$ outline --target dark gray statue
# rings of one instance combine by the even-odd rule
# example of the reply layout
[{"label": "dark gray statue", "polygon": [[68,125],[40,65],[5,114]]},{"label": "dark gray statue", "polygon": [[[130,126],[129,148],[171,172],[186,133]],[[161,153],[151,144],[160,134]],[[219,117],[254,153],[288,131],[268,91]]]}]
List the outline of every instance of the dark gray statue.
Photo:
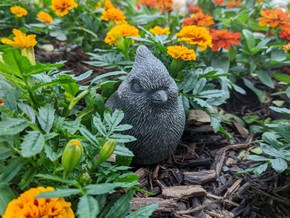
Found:
[{"label": "dark gray statue", "polygon": [[138,140],[127,144],[127,146],[134,154],[133,163],[140,165],[148,165],[157,163],[169,157],[175,150],[183,132],[185,123],[185,114],[181,100],[178,96],[178,88],[175,82],[165,67],[144,45],[138,47],[134,64],[132,70],[125,80],[121,84],[118,89],[108,100],[106,104],[111,110],[120,109],[124,112],[125,116],[123,123],[131,124],[134,127],[125,133],[132,135]]}]

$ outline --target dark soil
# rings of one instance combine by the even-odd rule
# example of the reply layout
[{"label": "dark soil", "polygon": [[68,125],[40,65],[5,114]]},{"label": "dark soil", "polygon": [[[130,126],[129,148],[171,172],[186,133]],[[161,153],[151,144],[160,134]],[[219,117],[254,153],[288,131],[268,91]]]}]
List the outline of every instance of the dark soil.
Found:
[{"label": "dark soil", "polygon": [[[272,217],[290,217],[290,183],[287,179],[287,175],[280,175],[269,168],[260,177],[250,174],[236,177],[235,173],[258,165],[257,162],[245,160],[244,156],[238,157],[243,150],[248,154],[250,150],[259,145],[253,142],[261,136],[247,133],[237,121],[231,119],[230,124],[224,127],[235,138],[231,140],[221,133],[214,133],[209,123],[192,120],[187,121],[184,133],[175,153],[167,160],[155,165],[140,168],[134,167],[134,172],[140,176],[140,188],[156,194],[154,196],[141,192],[137,192],[132,201],[132,211],[152,203],[159,203],[159,207],[152,217]],[[78,75],[90,70],[94,70],[93,74],[82,84],[87,86],[92,78],[108,71],[103,69],[84,64],[84,60],[90,58],[78,48],[69,48],[63,51],[45,52],[39,49],[36,50],[38,60],[52,63],[63,60],[67,61],[61,70],[70,70],[73,74]],[[255,94],[246,89],[247,93],[246,97],[233,91],[227,104],[223,105],[222,109],[227,113],[235,114],[239,117],[258,114],[262,119],[269,117],[277,119],[281,116],[269,111],[269,104],[261,104]],[[254,80],[263,90],[263,85]]]}]

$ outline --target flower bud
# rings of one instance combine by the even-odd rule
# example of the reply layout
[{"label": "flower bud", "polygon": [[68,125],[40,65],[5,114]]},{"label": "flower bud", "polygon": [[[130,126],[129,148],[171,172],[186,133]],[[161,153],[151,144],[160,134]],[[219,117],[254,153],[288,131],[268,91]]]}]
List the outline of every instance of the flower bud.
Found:
[{"label": "flower bud", "polygon": [[100,154],[95,166],[97,166],[105,161],[111,156],[115,149],[116,148],[117,142],[115,139],[111,139],[107,141],[102,147],[100,151]]},{"label": "flower bud", "polygon": [[73,139],[68,142],[63,153],[62,158],[62,164],[64,168],[64,178],[67,178],[70,173],[76,166],[80,161],[83,155],[83,147],[81,142],[77,139]]}]

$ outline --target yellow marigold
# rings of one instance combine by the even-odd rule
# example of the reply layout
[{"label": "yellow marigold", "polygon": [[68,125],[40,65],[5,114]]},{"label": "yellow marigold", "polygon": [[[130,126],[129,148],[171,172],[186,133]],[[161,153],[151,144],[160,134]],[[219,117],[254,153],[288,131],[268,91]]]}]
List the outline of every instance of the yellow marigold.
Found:
[{"label": "yellow marigold", "polygon": [[44,22],[45,22],[46,25],[52,24],[53,19],[49,13],[45,12],[39,12],[37,15],[38,19]]},{"label": "yellow marigold", "polygon": [[[285,51],[290,51],[290,43],[287,44],[282,46],[284,47],[282,49]],[[0,98],[0,100],[1,100],[1,99]]]},{"label": "yellow marigold", "polygon": [[171,56],[176,59],[189,60],[196,60],[196,56],[195,51],[186,47],[181,45],[182,46],[169,46],[167,49],[167,53]]},{"label": "yellow marigold", "polygon": [[194,25],[189,25],[191,26],[186,26],[181,29],[179,33],[178,33],[175,35],[181,38],[178,38],[178,41],[184,41],[189,44],[195,45],[195,44],[200,48],[198,49],[204,50],[208,47],[212,47],[212,37],[207,29],[203,27],[199,27]]},{"label": "yellow marigold", "polygon": [[112,9],[105,10],[103,11],[101,16],[100,19],[103,20],[111,20],[115,22],[117,24],[127,23],[126,22],[125,20],[126,18],[123,12],[115,8],[110,8]]},{"label": "yellow marigold", "polygon": [[3,216],[3,218],[13,218],[28,217],[32,218],[45,217],[60,217],[73,218],[75,217],[74,213],[71,208],[71,203],[64,200],[64,198],[55,198],[47,199],[43,198],[39,199],[34,199],[34,197],[43,192],[54,191],[54,188],[50,187],[45,188],[43,187],[38,187],[36,188],[32,188],[25,192],[21,194],[18,198],[13,200],[9,203]]},{"label": "yellow marigold", "polygon": [[149,29],[149,31],[155,35],[161,35],[166,34],[166,35],[170,34],[169,27],[167,27],[163,29],[159,26],[155,26],[154,28]]},{"label": "yellow marigold", "polygon": [[72,10],[74,8],[78,6],[78,4],[73,1],[75,0],[52,0],[52,2],[51,9],[52,9],[61,16],[63,16],[67,14],[68,14],[68,10]]},{"label": "yellow marigold", "polygon": [[21,17],[27,15],[27,13],[28,13],[26,9],[20,6],[12,6],[14,7],[10,7],[10,9],[11,13],[15,14],[17,17]]},{"label": "yellow marigold", "polygon": [[[113,4],[108,0],[105,0],[104,9],[107,10],[113,8],[115,8]],[[101,2],[98,2],[96,7],[95,10],[99,9],[101,6]]]},{"label": "yellow marigold", "polygon": [[[139,37],[140,37],[139,32],[139,30],[135,27],[128,24],[121,24],[114,27],[108,32],[106,37],[105,39],[105,43],[112,45],[112,44],[117,45],[117,44],[116,40],[119,38],[128,36]],[[132,42],[134,43],[134,39]]]},{"label": "yellow marigold", "polygon": [[2,99],[0,97],[0,105],[3,106],[4,106],[4,103]]},{"label": "yellow marigold", "polygon": [[36,35],[27,35],[19,30],[15,29],[13,29],[13,34],[16,36],[13,39],[14,41],[11,40],[6,38],[2,38],[1,41],[4,44],[6,44],[14,46],[20,48],[27,48],[34,47],[37,43],[37,41],[35,39]]}]

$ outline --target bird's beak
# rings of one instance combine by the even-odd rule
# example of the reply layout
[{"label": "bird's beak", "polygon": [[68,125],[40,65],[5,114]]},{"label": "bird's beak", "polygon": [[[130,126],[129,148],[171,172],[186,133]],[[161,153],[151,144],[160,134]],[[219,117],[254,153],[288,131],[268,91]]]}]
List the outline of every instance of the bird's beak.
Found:
[{"label": "bird's beak", "polygon": [[152,102],[156,104],[163,104],[167,102],[168,98],[167,92],[163,90],[160,90],[153,92],[151,95]]}]

